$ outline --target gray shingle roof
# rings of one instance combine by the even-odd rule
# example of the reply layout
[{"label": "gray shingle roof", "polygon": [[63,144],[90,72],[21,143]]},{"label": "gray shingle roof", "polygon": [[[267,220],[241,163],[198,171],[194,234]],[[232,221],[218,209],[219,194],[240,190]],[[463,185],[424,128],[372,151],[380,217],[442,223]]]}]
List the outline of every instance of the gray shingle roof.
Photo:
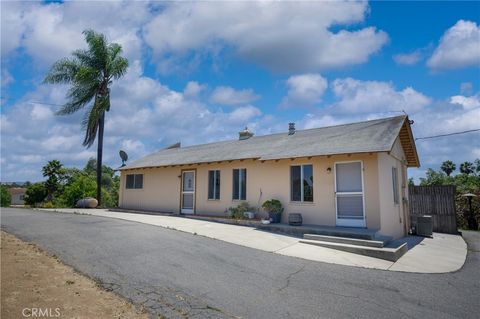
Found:
[{"label": "gray shingle roof", "polygon": [[168,149],[164,149],[132,162],[121,169],[126,169],[212,162],[255,158],[261,160],[267,160],[313,156],[355,153],[390,151],[405,121],[406,116],[393,117],[348,124],[297,131],[292,135],[288,135],[288,132],[261,136],[254,136],[245,140],[232,140],[192,146]]}]

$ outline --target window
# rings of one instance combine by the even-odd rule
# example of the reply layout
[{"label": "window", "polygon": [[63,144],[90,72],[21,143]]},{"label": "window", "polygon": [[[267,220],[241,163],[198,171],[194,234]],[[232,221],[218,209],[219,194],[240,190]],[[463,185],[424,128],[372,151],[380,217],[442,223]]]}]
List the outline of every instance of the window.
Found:
[{"label": "window", "polygon": [[25,196],[24,195],[20,195],[19,198],[20,200],[24,200]]},{"label": "window", "polygon": [[233,200],[246,200],[246,183],[247,173],[246,169],[234,169],[233,172]]},{"label": "window", "polygon": [[128,174],[126,177],[126,188],[129,189],[142,189],[143,187],[143,174]]},{"label": "window", "polygon": [[291,201],[308,202],[313,202],[313,165],[300,165],[298,166],[291,166]]},{"label": "window", "polygon": [[220,198],[220,170],[211,170],[209,171],[208,184],[208,199],[213,200],[219,200]]},{"label": "window", "polygon": [[392,167],[392,176],[393,190],[393,194],[394,204],[399,204],[399,200],[398,185],[397,169],[396,167]]}]

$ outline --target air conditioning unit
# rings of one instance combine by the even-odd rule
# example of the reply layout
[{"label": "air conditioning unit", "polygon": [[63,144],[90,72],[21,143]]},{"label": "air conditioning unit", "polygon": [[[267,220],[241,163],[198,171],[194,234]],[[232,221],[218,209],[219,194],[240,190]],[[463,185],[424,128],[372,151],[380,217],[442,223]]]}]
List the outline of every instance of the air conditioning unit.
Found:
[{"label": "air conditioning unit", "polygon": [[428,237],[432,237],[433,229],[433,221],[432,216],[426,215],[422,215],[424,216],[418,216],[417,219],[417,227],[416,232],[417,230],[417,235],[422,236]]}]

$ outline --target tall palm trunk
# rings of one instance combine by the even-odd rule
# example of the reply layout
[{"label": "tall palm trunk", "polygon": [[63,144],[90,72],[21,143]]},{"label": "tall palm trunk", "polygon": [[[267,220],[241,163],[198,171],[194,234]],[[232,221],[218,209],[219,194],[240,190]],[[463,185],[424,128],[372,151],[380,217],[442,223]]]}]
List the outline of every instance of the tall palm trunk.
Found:
[{"label": "tall palm trunk", "polygon": [[101,206],[101,200],[102,202],[101,196],[102,168],[103,145],[104,127],[105,112],[103,111],[98,122],[99,127],[98,128],[98,134],[97,155],[97,196],[98,206]]}]

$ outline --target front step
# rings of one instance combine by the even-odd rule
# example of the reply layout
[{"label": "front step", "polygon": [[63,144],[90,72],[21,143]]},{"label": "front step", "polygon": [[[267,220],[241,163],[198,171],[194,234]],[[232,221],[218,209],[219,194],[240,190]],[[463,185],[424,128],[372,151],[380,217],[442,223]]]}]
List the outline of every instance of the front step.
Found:
[{"label": "front step", "polygon": [[330,242],[317,240],[303,239],[299,241],[302,243],[319,246],[327,248],[339,250],[348,252],[367,256],[386,260],[394,262],[396,261],[408,251],[407,243],[405,243],[400,246],[396,248],[386,248],[384,247],[380,248],[376,247],[362,246],[351,244]]},{"label": "front step", "polygon": [[313,234],[304,234],[303,238],[309,240],[313,240],[327,242],[340,243],[361,246],[375,247],[380,248],[384,247],[384,242],[382,241],[372,240],[353,238],[340,237],[336,236],[332,236]]}]

